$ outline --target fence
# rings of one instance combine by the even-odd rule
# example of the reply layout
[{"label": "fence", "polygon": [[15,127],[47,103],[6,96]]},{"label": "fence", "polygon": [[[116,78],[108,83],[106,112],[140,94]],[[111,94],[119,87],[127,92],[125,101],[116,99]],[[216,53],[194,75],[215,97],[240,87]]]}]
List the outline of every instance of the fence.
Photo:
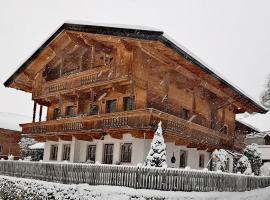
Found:
[{"label": "fence", "polygon": [[270,186],[270,177],[261,177],[230,174],[202,171],[195,171],[176,169],[147,168],[143,167],[107,165],[81,164],[69,163],[49,163],[41,162],[7,161],[0,161],[0,174],[3,175],[37,179],[47,181],[64,183],[69,184],[87,183],[91,185],[106,185],[123,186],[141,189],[151,189],[173,191],[243,191]]}]

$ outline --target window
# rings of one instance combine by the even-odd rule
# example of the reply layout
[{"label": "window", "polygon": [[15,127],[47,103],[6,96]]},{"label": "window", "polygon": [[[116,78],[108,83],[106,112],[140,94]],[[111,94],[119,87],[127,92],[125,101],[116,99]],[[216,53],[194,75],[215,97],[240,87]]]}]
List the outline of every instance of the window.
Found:
[{"label": "window", "polygon": [[112,164],[113,162],[113,149],[114,145],[112,144],[105,144],[104,146],[103,159],[103,163],[106,164]]},{"label": "window", "polygon": [[53,120],[58,119],[60,116],[60,108],[55,108],[53,112]]},{"label": "window", "polygon": [[96,145],[88,145],[87,148],[87,154],[86,161],[90,161],[95,162],[96,152]]},{"label": "window", "polygon": [[50,160],[57,160],[58,149],[58,145],[51,145],[50,154]]},{"label": "window", "polygon": [[109,113],[116,112],[116,104],[117,100],[115,99],[113,100],[108,100],[106,103],[106,112]]},{"label": "window", "polygon": [[121,147],[121,162],[125,162],[130,163],[131,161],[131,160],[132,144],[130,143],[124,143]]},{"label": "window", "polygon": [[190,115],[190,111],[187,109],[183,108],[182,110],[181,117],[186,120],[188,120]]},{"label": "window", "polygon": [[75,106],[67,106],[66,109],[66,116],[74,116],[75,114]]},{"label": "window", "polygon": [[70,153],[71,145],[69,144],[65,144],[63,145],[63,149],[62,160],[64,160],[69,161],[70,159]]},{"label": "window", "polygon": [[124,97],[123,100],[124,111],[127,111],[135,109],[134,108],[134,96],[130,97]]},{"label": "window", "polygon": [[200,154],[199,157],[199,166],[200,168],[204,168],[205,156],[204,154]]},{"label": "window", "polygon": [[0,154],[4,153],[3,152],[3,147],[4,146],[0,145]]},{"label": "window", "polygon": [[185,168],[187,165],[187,151],[183,150],[180,150],[180,168]]},{"label": "window", "polygon": [[98,114],[99,110],[98,105],[92,104],[90,106],[89,115],[94,115]]}]

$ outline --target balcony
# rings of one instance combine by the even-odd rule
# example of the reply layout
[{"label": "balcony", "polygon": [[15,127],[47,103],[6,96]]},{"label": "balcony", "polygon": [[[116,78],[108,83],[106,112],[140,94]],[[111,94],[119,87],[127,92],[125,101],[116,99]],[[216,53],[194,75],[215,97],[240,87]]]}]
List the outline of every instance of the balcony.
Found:
[{"label": "balcony", "polygon": [[119,77],[117,78],[113,77],[111,69],[107,66],[89,70],[82,72],[77,73],[62,77],[58,79],[44,83],[41,87],[41,89],[38,89],[34,90],[33,95],[34,98],[45,98],[57,95],[62,93],[71,92],[77,90],[82,90],[91,87],[97,87],[103,85],[111,84],[125,81],[129,81],[129,77],[127,76]]},{"label": "balcony", "polygon": [[154,109],[148,108],[149,109],[144,109],[122,112],[111,113],[89,116],[78,116],[71,118],[63,118],[58,120],[54,120],[35,123],[21,124],[23,133],[37,136],[38,134],[43,136],[50,135],[65,134],[70,135],[80,133],[90,134],[95,133],[104,133],[112,131],[115,132],[144,132],[142,131],[154,132],[159,121],[162,121],[162,126],[164,130],[164,136],[166,140],[168,135],[175,140],[183,140],[196,145],[201,145],[214,148],[232,148],[233,144],[233,135],[225,135],[216,131],[180,118]]}]

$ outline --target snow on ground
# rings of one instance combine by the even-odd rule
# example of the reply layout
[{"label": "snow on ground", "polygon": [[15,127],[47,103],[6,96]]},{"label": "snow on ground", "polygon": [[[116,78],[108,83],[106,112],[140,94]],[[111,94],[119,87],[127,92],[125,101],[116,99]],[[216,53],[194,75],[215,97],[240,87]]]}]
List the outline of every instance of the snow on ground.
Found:
[{"label": "snow on ground", "polygon": [[37,196],[33,199],[51,199],[50,196],[54,196],[55,199],[76,199],[80,200],[89,199],[98,199],[96,200],[107,199],[114,200],[137,199],[141,200],[146,199],[154,199],[191,200],[260,200],[270,200],[270,187],[267,188],[244,192],[182,192],[162,191],[139,189],[134,189],[125,187],[113,186],[91,186],[86,184],[72,185],[68,185],[35,180],[4,176],[0,176],[0,197],[3,187],[3,185],[7,184],[16,183],[12,187],[8,187],[12,190],[17,189],[12,193],[19,194],[23,191],[26,192],[23,194],[29,194],[26,199],[30,199],[30,195],[36,194]]}]

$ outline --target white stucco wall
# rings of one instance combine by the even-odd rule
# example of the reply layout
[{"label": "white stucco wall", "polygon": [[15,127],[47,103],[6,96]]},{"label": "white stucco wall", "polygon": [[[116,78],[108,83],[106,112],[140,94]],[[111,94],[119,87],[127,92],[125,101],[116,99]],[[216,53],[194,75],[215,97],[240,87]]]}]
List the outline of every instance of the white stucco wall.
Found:
[{"label": "white stucco wall", "polygon": [[262,160],[270,160],[270,145],[258,145],[258,149],[261,151],[262,155]]},{"label": "white stucco wall", "polygon": [[[45,144],[44,157],[44,161],[50,161],[50,148],[52,144],[58,144],[58,155],[57,162],[62,161],[62,148],[64,144],[71,144],[70,162],[86,162],[87,145],[96,145],[96,162],[102,163],[103,155],[103,148],[104,144],[114,144],[114,148],[113,163],[116,163],[120,161],[120,152],[122,143],[132,143],[132,150],[131,163],[120,163],[123,165],[136,165],[139,163],[143,163],[149,151],[152,140],[148,139],[142,139],[134,138],[129,134],[124,134],[122,139],[115,139],[110,137],[110,135],[106,135],[103,140],[99,140],[87,141],[77,140],[74,136],[71,141],[67,141],[59,140],[59,142],[51,141],[47,141]],[[180,149],[187,151],[187,166],[189,166],[193,169],[199,169],[199,155],[204,154],[205,156],[204,167],[206,167],[210,157],[209,153],[205,151],[199,151],[195,148],[188,148],[185,146],[177,146],[172,143],[166,143],[167,147],[166,151],[167,153],[167,163],[169,167],[179,167],[180,153]],[[171,157],[173,156],[173,152],[176,159],[176,163],[174,164],[171,163]]]}]

